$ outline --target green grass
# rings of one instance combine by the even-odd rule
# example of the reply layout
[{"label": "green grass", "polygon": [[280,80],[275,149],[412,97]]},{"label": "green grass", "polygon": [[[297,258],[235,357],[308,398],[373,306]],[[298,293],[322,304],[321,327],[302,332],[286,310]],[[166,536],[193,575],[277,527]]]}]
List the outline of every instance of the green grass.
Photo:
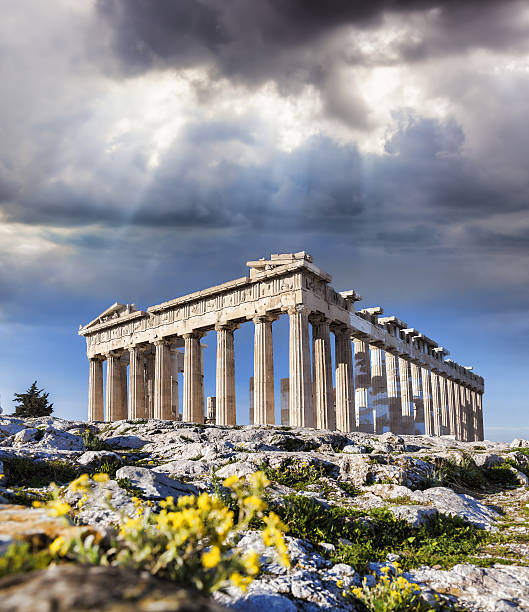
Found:
[{"label": "green grass", "polygon": [[86,428],[81,436],[86,449],[90,451],[113,450],[110,445],[96,435],[93,431],[88,428]]},{"label": "green grass", "polygon": [[0,557],[0,578],[10,574],[28,572],[34,570],[46,568],[51,563],[52,558],[46,549],[42,551],[33,550],[30,544],[22,542],[11,544],[4,555]]},{"label": "green grass", "polygon": [[292,461],[287,459],[283,461],[277,468],[273,468],[266,464],[261,464],[260,468],[264,472],[268,479],[279,484],[286,486],[298,491],[304,490],[308,485],[323,485],[321,479],[329,475],[330,470],[332,470],[333,466],[326,467],[322,462],[315,465],[308,464],[307,462]]},{"label": "green grass", "polygon": [[[401,555],[403,568],[417,567],[423,564],[440,566],[446,568],[474,557],[488,537],[487,533],[459,518],[440,515],[432,519],[422,527],[414,528],[405,521],[395,518],[387,509],[378,509],[367,512],[361,510],[338,507],[327,508],[313,500],[302,496],[292,495],[286,497],[283,505],[274,508],[289,528],[289,535],[310,541],[314,544],[329,542],[336,546],[336,551],[330,554],[332,562],[352,564],[358,571],[366,571],[368,561],[384,561],[389,552]],[[339,543],[342,538],[351,541],[350,545],[344,546]]]},{"label": "green grass", "polygon": [[3,494],[9,498],[10,503],[32,507],[34,501],[45,502],[49,501],[54,498],[52,493],[47,491],[43,492],[27,490],[25,487],[16,487],[11,492]]},{"label": "green grass", "polygon": [[6,478],[5,484],[12,486],[20,486],[33,487],[37,488],[47,486],[52,482],[59,484],[63,484],[69,482],[78,476],[79,470],[71,464],[65,461],[59,460],[42,461],[34,460],[24,457],[10,457],[3,459],[3,461]]}]

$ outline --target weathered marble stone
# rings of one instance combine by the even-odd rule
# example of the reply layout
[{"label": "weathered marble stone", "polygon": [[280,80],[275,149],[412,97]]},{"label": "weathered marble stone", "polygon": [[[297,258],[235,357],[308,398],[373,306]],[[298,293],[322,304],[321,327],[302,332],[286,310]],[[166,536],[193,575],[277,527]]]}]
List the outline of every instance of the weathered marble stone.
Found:
[{"label": "weathered marble stone", "polygon": [[121,457],[115,452],[104,450],[98,451],[87,451],[77,458],[77,464],[84,466],[94,468],[99,466],[106,462],[120,464],[122,461]]},{"label": "weathered marble stone", "polygon": [[118,567],[99,567],[68,565],[61,564],[43,570],[7,576],[0,580],[0,599],[2,603],[2,612],[85,612],[89,610],[97,610],[101,612],[136,612],[140,610],[162,612],[219,612],[226,609],[216,603],[181,589],[176,589],[172,583],[160,580],[149,575]]},{"label": "weathered marble stone", "polygon": [[199,491],[193,486],[182,483],[167,476],[142,467],[126,466],[116,471],[116,478],[127,478],[133,487],[141,489],[143,496],[150,499],[163,499],[172,495],[175,499],[184,495],[197,495]]}]

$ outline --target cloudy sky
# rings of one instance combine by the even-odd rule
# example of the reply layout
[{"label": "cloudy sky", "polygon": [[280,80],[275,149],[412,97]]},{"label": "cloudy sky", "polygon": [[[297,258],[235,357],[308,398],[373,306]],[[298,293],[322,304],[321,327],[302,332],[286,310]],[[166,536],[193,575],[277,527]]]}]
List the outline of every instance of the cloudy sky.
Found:
[{"label": "cloudy sky", "polygon": [[[529,434],[527,337],[529,330],[529,10],[527,1],[339,0],[0,0],[0,79],[0,402],[10,412],[12,393],[25,389],[35,378],[51,393],[58,415],[85,418],[88,365],[78,328],[115,301],[135,303],[142,307],[244,275],[245,261],[277,252],[308,251],[340,290],[354,288],[364,297],[361,307],[380,305],[448,348],[454,359],[486,377],[485,424],[489,439],[506,439]],[[243,422],[251,364],[251,329],[239,331],[238,408]],[[277,378],[287,375],[285,324],[277,325]],[[214,337],[206,360],[207,394],[214,394]]]}]

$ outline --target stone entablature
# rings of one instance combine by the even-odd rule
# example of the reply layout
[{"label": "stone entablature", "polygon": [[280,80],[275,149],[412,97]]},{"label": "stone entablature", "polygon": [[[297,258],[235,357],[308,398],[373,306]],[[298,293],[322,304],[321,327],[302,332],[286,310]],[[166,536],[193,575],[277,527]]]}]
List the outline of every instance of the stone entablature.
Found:
[{"label": "stone entablature", "polygon": [[[469,402],[480,412],[484,382],[470,369],[445,358],[449,353],[432,340],[396,317],[382,317],[383,309],[379,307],[355,311],[355,302],[362,298],[354,291],[337,292],[330,286],[331,276],[316,267],[308,253],[278,254],[266,259],[248,262],[250,275],[140,310],[133,305],[114,304],[78,332],[86,338],[88,359],[99,361],[122,356],[126,377],[126,364],[131,362],[128,353],[134,348],[149,352],[158,366],[154,368],[154,382],[145,378],[144,385],[154,388],[156,413],[170,418],[170,401],[161,397],[165,388],[159,377],[167,378],[166,371],[170,370],[169,347],[185,347],[190,356],[188,368],[194,368],[194,374],[188,373],[184,390],[184,411],[199,419],[204,410],[198,374],[200,336],[214,329],[223,336],[217,350],[228,366],[217,367],[217,388],[232,397],[232,356],[226,363],[224,351],[232,351],[233,333],[237,326],[253,320],[256,327],[255,365],[261,370],[256,382],[259,422],[269,422],[273,417],[273,384],[264,382],[267,368],[273,369],[271,338],[272,321],[287,312],[290,318],[290,424],[332,426],[336,423],[350,423],[352,417],[342,414],[336,420],[334,410],[354,411],[354,391],[339,394],[338,406],[329,407],[330,330],[338,337],[358,341],[369,347],[377,372],[387,372],[394,410],[395,401],[399,363],[410,368],[410,394],[415,366],[421,369],[421,405],[427,410],[425,433],[441,433],[443,418],[438,404],[442,400],[447,406],[453,390],[446,391],[445,379],[458,386],[457,395],[467,411]],[[218,418],[235,423],[235,399],[217,398]],[[352,389],[353,364],[340,366],[340,384]],[[313,382],[310,363],[309,322],[313,329],[313,339],[318,338]],[[120,401],[118,384],[109,384],[107,368],[107,404]],[[377,380],[377,404],[383,403],[384,386]],[[479,395],[479,401],[467,397],[458,387]],[[347,361],[348,349],[340,339],[340,352]],[[99,381],[102,377],[91,364],[91,376]],[[102,398],[102,391],[92,390],[90,397]],[[109,414],[123,414],[123,407],[117,412],[106,407]],[[317,405],[317,414],[312,416],[314,397]],[[366,405],[363,419],[372,410]],[[355,364],[361,353],[355,349]],[[137,373],[134,369],[136,383],[141,386]],[[354,420],[359,427],[358,410]],[[476,418],[476,429],[483,429]],[[231,369],[226,379],[225,367]]]}]

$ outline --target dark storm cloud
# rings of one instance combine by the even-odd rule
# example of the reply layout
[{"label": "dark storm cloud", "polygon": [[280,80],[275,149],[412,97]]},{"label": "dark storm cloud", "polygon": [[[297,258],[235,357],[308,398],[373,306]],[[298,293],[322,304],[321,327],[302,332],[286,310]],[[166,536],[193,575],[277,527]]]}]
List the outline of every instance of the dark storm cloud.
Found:
[{"label": "dark storm cloud", "polygon": [[[276,77],[280,80],[304,78],[312,82],[323,81],[327,68],[325,55],[311,52],[311,47],[346,24],[367,29],[381,26],[384,14],[419,13],[437,9],[438,13],[430,19],[435,28],[428,28],[428,36],[400,43],[402,52],[406,57],[415,59],[447,50],[454,51],[476,46],[488,48],[510,48],[525,39],[525,28],[516,17],[516,6],[522,6],[518,0],[469,0],[465,1],[415,0],[338,0],[323,2],[316,0],[263,0],[251,3],[241,0],[222,2],[214,0],[157,0],[154,4],[148,0],[98,0],[97,9],[101,18],[110,26],[114,49],[122,63],[121,67],[126,75],[167,66],[179,68],[209,63],[222,75],[242,79],[251,83]],[[362,57],[353,55],[352,60],[360,62]]]}]

